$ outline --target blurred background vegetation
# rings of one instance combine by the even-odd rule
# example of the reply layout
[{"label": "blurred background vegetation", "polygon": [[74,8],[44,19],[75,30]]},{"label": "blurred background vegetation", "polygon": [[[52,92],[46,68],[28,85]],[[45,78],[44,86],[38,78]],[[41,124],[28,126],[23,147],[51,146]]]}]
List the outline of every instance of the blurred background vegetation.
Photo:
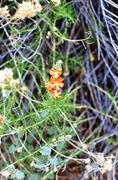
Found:
[{"label": "blurred background vegetation", "polygon": [[[2,0],[0,4],[0,92],[0,177],[4,180],[11,179],[46,180],[50,179],[69,180],[90,180],[88,179],[113,180],[118,179],[118,81],[118,15],[117,17],[118,6],[116,0],[78,0],[54,0],[50,1],[42,0],[33,0],[29,1],[15,0]],[[62,97],[58,99],[53,99],[44,86],[50,77],[49,71],[59,59],[64,63],[62,64],[64,88],[62,90]],[[2,77],[6,72],[6,78]],[[5,79],[5,83],[3,86],[3,79]]]}]

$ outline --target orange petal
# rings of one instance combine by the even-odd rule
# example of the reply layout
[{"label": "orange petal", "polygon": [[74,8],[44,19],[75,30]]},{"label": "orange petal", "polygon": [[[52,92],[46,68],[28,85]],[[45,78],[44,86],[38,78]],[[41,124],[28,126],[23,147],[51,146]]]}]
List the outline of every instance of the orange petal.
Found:
[{"label": "orange petal", "polygon": [[49,92],[53,93],[57,90],[55,86],[55,85],[50,82],[47,82],[46,87],[46,88]]},{"label": "orange petal", "polygon": [[55,86],[58,90],[58,88],[61,89],[59,88],[64,86],[64,85],[63,81],[62,83],[63,79],[62,77],[54,78],[52,76],[50,80],[51,84],[55,84]]},{"label": "orange petal", "polygon": [[54,77],[52,78],[58,78],[62,73],[62,71],[54,67],[50,70],[50,75]]}]

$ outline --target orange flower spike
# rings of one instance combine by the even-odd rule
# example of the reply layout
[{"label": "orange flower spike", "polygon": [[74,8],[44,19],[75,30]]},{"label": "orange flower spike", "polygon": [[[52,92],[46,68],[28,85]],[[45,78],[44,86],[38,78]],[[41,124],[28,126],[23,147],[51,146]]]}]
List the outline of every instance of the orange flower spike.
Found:
[{"label": "orange flower spike", "polygon": [[50,70],[50,75],[54,78],[58,78],[62,73],[62,71],[61,70],[54,67]]},{"label": "orange flower spike", "polygon": [[56,78],[56,79],[52,77],[51,76],[50,82],[53,86],[54,83],[56,90],[60,90],[60,87],[61,89],[64,85],[63,81],[62,83],[63,79],[64,78],[60,77]]},{"label": "orange flower spike", "polygon": [[53,98],[61,98],[61,92],[60,92],[62,87],[64,86],[63,79],[61,76],[62,72],[62,66],[61,68],[62,62],[60,59],[59,61],[57,61],[55,65],[50,71],[51,78],[50,79],[46,84],[46,87],[47,91],[48,91],[52,94]]}]

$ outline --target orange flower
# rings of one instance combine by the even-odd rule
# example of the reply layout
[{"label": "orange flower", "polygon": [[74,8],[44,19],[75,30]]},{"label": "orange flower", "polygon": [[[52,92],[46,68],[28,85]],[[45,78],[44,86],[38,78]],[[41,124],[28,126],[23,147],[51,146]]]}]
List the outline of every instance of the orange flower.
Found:
[{"label": "orange flower", "polygon": [[61,70],[54,67],[50,70],[50,75],[54,77],[52,78],[58,78],[62,73],[62,71]]},{"label": "orange flower", "polygon": [[56,88],[54,84],[53,84],[49,81],[48,83],[47,81],[46,88],[50,93],[54,93],[56,90]]},{"label": "orange flower", "polygon": [[61,89],[64,85],[63,81],[62,83],[63,79],[62,77],[55,78],[51,77],[50,82],[51,84],[55,86],[56,90],[60,90],[60,87]]}]

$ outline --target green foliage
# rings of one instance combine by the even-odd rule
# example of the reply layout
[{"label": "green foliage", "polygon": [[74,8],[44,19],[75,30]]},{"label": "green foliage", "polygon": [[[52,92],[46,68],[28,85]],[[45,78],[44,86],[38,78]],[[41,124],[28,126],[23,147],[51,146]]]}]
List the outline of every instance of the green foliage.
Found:
[{"label": "green foliage", "polygon": [[8,172],[10,175],[10,179],[24,180],[25,176],[23,171],[21,170],[15,169],[14,165],[10,165],[10,167],[9,165],[6,171],[5,171],[7,176]]},{"label": "green foliage", "polygon": [[[10,179],[19,180],[41,180],[55,179],[55,174],[61,169],[66,167],[68,163],[73,162],[90,165],[86,160],[90,159],[94,160],[94,167],[88,175],[95,171],[95,176],[100,170],[100,160],[94,153],[98,148],[96,144],[100,141],[105,145],[104,138],[109,146],[114,146],[116,142],[116,137],[109,136],[113,133],[112,127],[118,120],[117,107],[118,109],[118,96],[114,93],[115,89],[104,88],[110,80],[103,85],[101,80],[102,74],[109,75],[114,64],[110,63],[109,73],[105,68],[105,73],[101,72],[96,77],[96,73],[103,64],[104,61],[97,62],[97,61],[91,63],[88,58],[89,54],[89,48],[90,44],[96,42],[96,34],[99,31],[94,31],[94,24],[90,27],[86,24],[94,21],[97,29],[100,25],[97,20],[92,17],[85,24],[85,17],[83,17],[78,29],[78,19],[82,17],[81,10],[88,8],[88,14],[91,6],[85,2],[89,6],[84,7],[75,15],[75,9],[73,5],[75,3],[81,4],[82,3],[63,0],[59,6],[51,1],[41,0],[42,11],[31,18],[26,17],[24,20],[17,19],[12,19],[5,17],[0,21],[1,34],[0,55],[1,70],[7,67],[12,69],[14,79],[18,78],[20,82],[19,87],[9,86],[10,79],[6,88],[7,93],[3,95],[4,86],[2,84],[3,72],[0,76],[0,125],[1,155],[0,174],[4,180]],[[50,70],[53,66],[61,70],[64,84],[64,88],[61,88],[62,97],[54,99],[51,93],[46,90],[46,84],[50,78]],[[21,0],[18,1],[6,0],[1,4],[2,6],[8,5],[11,15],[14,15]],[[98,50],[95,49],[93,54],[100,53],[105,46],[100,46],[101,40],[98,40],[101,34],[97,34]],[[81,75],[85,68],[88,73],[84,72],[85,78]],[[87,40],[82,40],[83,36]],[[93,79],[93,83],[88,81]],[[112,106],[111,111],[108,108]],[[104,152],[107,152],[107,146]],[[107,135],[104,137],[104,132]],[[84,81],[79,82],[80,79]],[[105,102],[102,100],[106,98]],[[84,168],[86,172],[87,167]],[[91,33],[92,30],[92,35],[89,37]],[[102,84],[100,88],[99,84]]]},{"label": "green foliage", "polygon": [[111,137],[110,139],[110,136],[107,140],[110,146],[111,145],[115,145],[116,143],[116,142],[115,138],[113,138]]},{"label": "green foliage", "polygon": [[51,151],[51,148],[47,146],[46,146],[42,147],[42,149],[40,151],[41,154],[44,155],[50,155]]},{"label": "green foliage", "polygon": [[28,180],[33,180],[31,179],[39,180],[39,174],[37,173],[32,173],[34,174],[30,174],[30,177],[29,175]]},{"label": "green foliage", "polygon": [[67,22],[72,23],[74,23],[75,19],[75,16],[73,12],[73,8],[72,3],[67,3],[66,0],[63,0],[59,6],[55,6],[52,2],[51,5],[51,6],[53,14],[54,21],[57,20],[59,20],[63,18],[67,20]]}]

